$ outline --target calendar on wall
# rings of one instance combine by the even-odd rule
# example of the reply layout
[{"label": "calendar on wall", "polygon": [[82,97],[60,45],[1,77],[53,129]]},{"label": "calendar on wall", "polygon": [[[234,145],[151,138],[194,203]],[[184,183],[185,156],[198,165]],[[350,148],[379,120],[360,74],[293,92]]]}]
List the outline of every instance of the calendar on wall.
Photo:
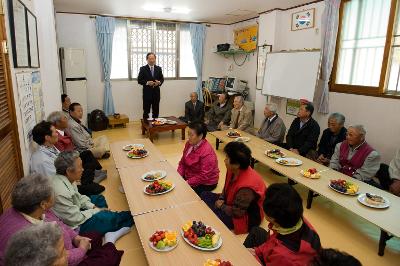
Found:
[{"label": "calendar on wall", "polygon": [[31,72],[24,72],[22,73],[17,73],[16,78],[18,90],[19,103],[21,114],[23,130],[25,143],[29,146],[29,144],[32,139],[32,130],[36,123],[36,117],[34,105],[34,100],[32,88],[32,76]]}]

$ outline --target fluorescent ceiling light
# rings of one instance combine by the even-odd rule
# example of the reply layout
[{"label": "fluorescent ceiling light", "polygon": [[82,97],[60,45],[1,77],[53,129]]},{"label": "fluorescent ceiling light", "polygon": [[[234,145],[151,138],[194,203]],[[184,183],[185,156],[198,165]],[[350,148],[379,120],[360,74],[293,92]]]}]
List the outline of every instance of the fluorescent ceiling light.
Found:
[{"label": "fluorescent ceiling light", "polygon": [[184,14],[188,14],[191,10],[187,8],[164,7],[164,6],[156,4],[147,4],[142,7],[142,8],[147,11],[158,12],[173,13]]}]

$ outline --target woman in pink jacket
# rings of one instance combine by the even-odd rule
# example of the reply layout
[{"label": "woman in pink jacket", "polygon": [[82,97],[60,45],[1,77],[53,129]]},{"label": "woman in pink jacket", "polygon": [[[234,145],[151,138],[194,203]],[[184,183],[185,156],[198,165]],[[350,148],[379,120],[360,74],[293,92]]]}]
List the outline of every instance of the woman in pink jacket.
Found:
[{"label": "woman in pink jacket", "polygon": [[189,139],[186,144],[184,149],[183,154],[178,166],[178,173],[182,176],[199,196],[204,191],[211,191],[217,187],[219,177],[219,173],[217,157],[212,147],[205,138],[207,133],[207,127],[201,123],[194,123],[189,125]]}]

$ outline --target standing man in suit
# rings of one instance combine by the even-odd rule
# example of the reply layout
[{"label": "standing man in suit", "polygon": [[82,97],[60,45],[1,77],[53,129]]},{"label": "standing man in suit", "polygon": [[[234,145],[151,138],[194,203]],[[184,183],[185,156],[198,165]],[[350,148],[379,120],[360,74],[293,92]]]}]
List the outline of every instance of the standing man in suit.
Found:
[{"label": "standing man in suit", "polygon": [[149,118],[150,109],[152,109],[152,117],[157,119],[159,115],[160,87],[163,83],[164,79],[161,67],[155,65],[156,61],[156,55],[151,52],[146,55],[147,65],[141,67],[138,76],[138,83],[143,86],[143,119],[146,120]]},{"label": "standing man in suit", "polygon": [[289,129],[288,133],[286,137],[286,143],[284,146],[291,151],[300,155],[305,156],[312,150],[316,150],[319,136],[320,132],[320,128],[318,124],[312,117],[314,109],[313,105],[310,103],[303,103],[300,107],[297,117],[293,121]]},{"label": "standing man in suit", "polygon": [[183,120],[188,123],[198,122],[202,123],[204,120],[204,103],[198,100],[198,95],[195,91],[190,94],[190,99],[189,101],[185,103],[185,116]]}]

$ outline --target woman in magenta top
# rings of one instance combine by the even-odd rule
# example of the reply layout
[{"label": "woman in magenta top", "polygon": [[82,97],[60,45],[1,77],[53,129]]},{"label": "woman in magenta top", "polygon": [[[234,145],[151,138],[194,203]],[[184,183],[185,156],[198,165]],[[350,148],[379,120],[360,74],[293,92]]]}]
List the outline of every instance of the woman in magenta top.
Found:
[{"label": "woman in magenta top", "polygon": [[189,139],[186,144],[184,149],[183,154],[178,166],[178,173],[182,176],[199,196],[204,191],[210,191],[216,188],[219,177],[219,173],[217,157],[212,147],[205,138],[207,133],[207,127],[201,123],[194,123],[189,125]]}]

